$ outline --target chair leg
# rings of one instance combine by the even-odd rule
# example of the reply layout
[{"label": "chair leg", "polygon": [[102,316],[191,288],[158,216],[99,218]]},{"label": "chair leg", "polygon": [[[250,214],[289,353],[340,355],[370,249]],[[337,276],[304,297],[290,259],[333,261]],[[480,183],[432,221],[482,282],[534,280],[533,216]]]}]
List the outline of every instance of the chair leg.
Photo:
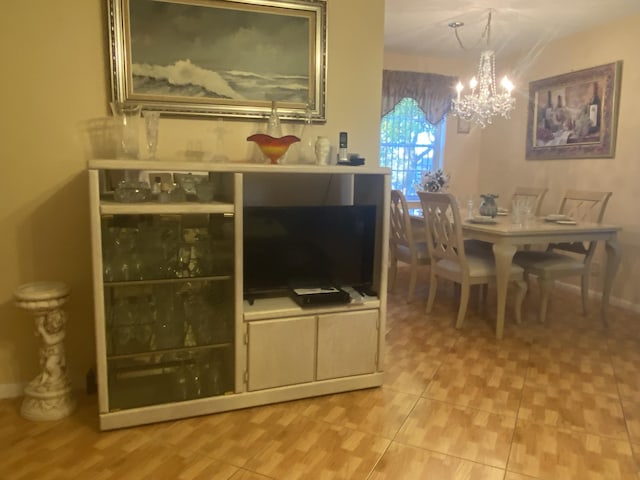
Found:
[{"label": "chair leg", "polygon": [[435,300],[437,289],[437,278],[435,274],[434,269],[431,269],[430,278],[429,290],[429,294],[426,309],[427,314],[431,313]]},{"label": "chair leg", "polygon": [[487,303],[488,293],[488,284],[481,284],[480,286],[479,284],[480,290],[480,299],[482,307],[486,307]]},{"label": "chair leg", "polygon": [[452,286],[454,297],[455,298],[459,299],[460,295],[460,284],[456,283],[457,282],[452,282]]},{"label": "chair leg", "polygon": [[539,276],[538,281],[540,289],[540,297],[539,320],[542,324],[546,321],[547,309],[550,295],[553,284],[554,283],[552,279],[545,279]]},{"label": "chair leg", "polygon": [[518,285],[518,290],[515,301],[515,313],[516,323],[519,324],[522,322],[522,306],[526,293],[528,289],[528,283],[523,279],[516,281],[517,287]]},{"label": "chair leg", "polygon": [[408,303],[412,301],[415,290],[416,283],[417,279],[417,264],[412,263],[410,266],[410,276],[408,292],[407,301]]},{"label": "chair leg", "polygon": [[461,295],[459,308],[455,327],[459,329],[461,328],[465,317],[468,304],[469,297],[470,291],[470,284],[462,284],[461,287]]},{"label": "chair leg", "polygon": [[581,280],[581,286],[582,300],[583,312],[585,316],[588,314],[588,308],[589,286],[589,270],[582,275]]},{"label": "chair leg", "polygon": [[397,273],[397,260],[394,255],[392,255],[390,261],[390,267],[388,283],[388,289],[389,291],[393,291],[395,284]]}]

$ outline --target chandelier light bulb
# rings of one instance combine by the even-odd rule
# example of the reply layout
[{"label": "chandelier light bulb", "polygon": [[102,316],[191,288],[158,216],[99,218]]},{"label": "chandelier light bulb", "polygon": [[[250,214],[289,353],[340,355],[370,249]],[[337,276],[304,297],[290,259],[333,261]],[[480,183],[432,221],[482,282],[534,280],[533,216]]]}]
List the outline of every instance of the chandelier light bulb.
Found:
[{"label": "chandelier light bulb", "polygon": [[501,86],[510,94],[514,87],[513,83],[511,82],[507,76],[504,76],[501,81]]},{"label": "chandelier light bulb", "polygon": [[475,76],[473,77],[472,77],[469,83],[472,90],[476,88],[478,83],[478,82]]}]

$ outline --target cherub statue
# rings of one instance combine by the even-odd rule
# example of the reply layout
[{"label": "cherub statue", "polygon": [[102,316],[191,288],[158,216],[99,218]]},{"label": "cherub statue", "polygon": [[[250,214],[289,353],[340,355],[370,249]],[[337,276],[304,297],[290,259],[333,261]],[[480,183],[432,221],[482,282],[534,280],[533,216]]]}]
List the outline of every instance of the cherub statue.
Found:
[{"label": "cherub statue", "polygon": [[29,384],[32,388],[42,391],[50,391],[65,387],[66,383],[66,364],[64,344],[66,316],[63,310],[53,310],[39,317],[36,322],[36,335],[40,335],[43,339],[44,345],[40,350],[40,361],[42,372]]}]

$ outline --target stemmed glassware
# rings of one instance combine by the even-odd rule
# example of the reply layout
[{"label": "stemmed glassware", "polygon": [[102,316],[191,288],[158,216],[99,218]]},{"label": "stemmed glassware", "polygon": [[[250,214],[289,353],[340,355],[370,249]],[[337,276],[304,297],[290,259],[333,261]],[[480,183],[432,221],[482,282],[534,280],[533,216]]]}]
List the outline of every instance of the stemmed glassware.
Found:
[{"label": "stemmed glassware", "polygon": [[143,114],[145,126],[148,157],[151,159],[156,159],[156,154],[158,142],[159,122],[160,112],[144,110]]}]

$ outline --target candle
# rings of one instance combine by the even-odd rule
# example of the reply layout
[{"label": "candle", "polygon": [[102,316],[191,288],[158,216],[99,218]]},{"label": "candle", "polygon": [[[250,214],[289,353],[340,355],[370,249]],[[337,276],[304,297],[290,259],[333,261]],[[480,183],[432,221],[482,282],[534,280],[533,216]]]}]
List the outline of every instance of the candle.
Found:
[{"label": "candle", "polygon": [[501,81],[501,85],[507,92],[510,95],[514,87],[513,83],[509,80],[507,76],[504,76]]}]

